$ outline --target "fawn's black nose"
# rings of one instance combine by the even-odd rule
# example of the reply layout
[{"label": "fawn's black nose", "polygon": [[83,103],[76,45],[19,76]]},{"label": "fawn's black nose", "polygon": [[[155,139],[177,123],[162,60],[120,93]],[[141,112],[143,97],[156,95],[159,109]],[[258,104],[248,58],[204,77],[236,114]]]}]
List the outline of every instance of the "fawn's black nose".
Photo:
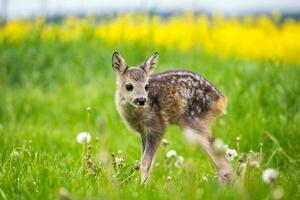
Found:
[{"label": "fawn's black nose", "polygon": [[144,98],[136,98],[134,101],[135,104],[140,106],[144,106],[146,102],[146,99]]}]

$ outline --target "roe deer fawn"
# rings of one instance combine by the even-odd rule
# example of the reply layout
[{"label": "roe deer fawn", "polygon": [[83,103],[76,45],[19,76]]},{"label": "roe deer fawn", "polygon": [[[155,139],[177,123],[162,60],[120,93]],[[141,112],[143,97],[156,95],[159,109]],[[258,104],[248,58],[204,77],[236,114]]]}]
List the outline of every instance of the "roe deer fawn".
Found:
[{"label": "roe deer fawn", "polygon": [[210,126],[214,117],[224,112],[226,108],[226,98],[208,81],[196,73],[190,71],[178,70],[167,71],[160,73],[153,73],[158,61],[158,52],[154,53],[149,59],[142,64],[136,67],[128,67],[121,55],[116,52],[112,56],[112,66],[117,75],[117,88],[115,97],[117,109],[123,118],[127,126],[140,134],[142,143],[141,168],[141,182],[145,183],[149,176],[152,163],[156,152],[165,130],[168,124],[176,124],[183,129],[185,134],[193,135],[194,138],[208,155],[216,168],[219,180],[226,182],[231,182],[234,176],[230,161],[225,154],[219,155],[215,152],[213,146],[214,140]]}]

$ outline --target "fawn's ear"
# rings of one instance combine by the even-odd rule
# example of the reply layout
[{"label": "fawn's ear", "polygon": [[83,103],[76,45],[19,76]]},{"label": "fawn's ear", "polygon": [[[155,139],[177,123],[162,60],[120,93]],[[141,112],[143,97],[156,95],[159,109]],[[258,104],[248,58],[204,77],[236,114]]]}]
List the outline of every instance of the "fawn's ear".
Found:
[{"label": "fawn's ear", "polygon": [[148,75],[153,73],[153,72],[157,65],[159,54],[158,56],[158,52],[155,52],[145,63],[140,66]]},{"label": "fawn's ear", "polygon": [[123,74],[127,69],[128,68],[125,61],[121,55],[117,52],[114,52],[112,56],[112,67],[114,71],[118,74]]}]

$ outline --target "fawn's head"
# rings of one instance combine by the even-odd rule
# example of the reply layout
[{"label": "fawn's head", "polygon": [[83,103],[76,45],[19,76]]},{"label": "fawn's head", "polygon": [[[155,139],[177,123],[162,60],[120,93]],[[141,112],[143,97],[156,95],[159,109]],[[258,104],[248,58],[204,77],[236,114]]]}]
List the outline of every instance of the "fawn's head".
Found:
[{"label": "fawn's head", "polygon": [[148,78],[153,72],[157,64],[158,58],[158,52],[154,53],[151,57],[142,64],[136,67],[128,67],[125,61],[119,53],[115,52],[112,56],[112,66],[117,75],[117,88],[118,92],[122,99],[133,105],[137,107],[142,107],[146,104],[148,93]]}]

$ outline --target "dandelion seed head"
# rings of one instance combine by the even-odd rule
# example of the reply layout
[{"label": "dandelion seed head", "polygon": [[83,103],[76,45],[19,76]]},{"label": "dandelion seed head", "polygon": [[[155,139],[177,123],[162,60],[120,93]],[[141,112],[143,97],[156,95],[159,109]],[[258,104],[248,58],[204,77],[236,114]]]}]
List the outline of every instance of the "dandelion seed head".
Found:
[{"label": "dandelion seed head", "polygon": [[171,177],[169,175],[168,177],[167,175],[166,180],[167,183],[171,181]]},{"label": "dandelion seed head", "polygon": [[182,166],[184,161],[184,157],[182,156],[178,156],[176,161],[175,164],[176,167],[181,167]]},{"label": "dandelion seed head", "polygon": [[245,162],[243,163],[241,163],[240,167],[243,168],[245,168],[247,165]]},{"label": "dandelion seed head", "polygon": [[236,141],[239,142],[240,142],[240,137],[236,137]]},{"label": "dandelion seed head", "polygon": [[77,135],[77,139],[76,137],[78,143],[81,144],[89,143],[91,139],[90,133],[88,132],[81,132]]},{"label": "dandelion seed head", "polygon": [[176,151],[174,150],[169,150],[166,155],[167,159],[168,158],[176,157],[177,155]]},{"label": "dandelion seed head", "polygon": [[125,161],[125,158],[121,157],[116,157],[115,160],[117,163],[121,163]]},{"label": "dandelion seed head", "polygon": [[222,140],[221,139],[217,139],[213,142],[213,146],[214,150],[217,154],[223,154],[225,150],[224,144]]},{"label": "dandelion seed head", "polygon": [[235,156],[236,158],[237,156],[238,155],[236,150],[234,149],[229,149],[229,147],[226,151],[226,152],[229,156],[231,160],[234,160]]},{"label": "dandelion seed head", "polygon": [[162,142],[162,143],[164,147],[168,146],[169,143],[167,139],[163,139]]},{"label": "dandelion seed head", "polygon": [[177,160],[181,162],[181,164],[184,160],[184,157],[182,156],[178,156]]},{"label": "dandelion seed head", "polygon": [[277,178],[279,175],[279,174],[278,170],[270,168],[268,169],[267,169],[263,172],[262,177],[262,179],[265,183],[270,184],[274,182]]}]

